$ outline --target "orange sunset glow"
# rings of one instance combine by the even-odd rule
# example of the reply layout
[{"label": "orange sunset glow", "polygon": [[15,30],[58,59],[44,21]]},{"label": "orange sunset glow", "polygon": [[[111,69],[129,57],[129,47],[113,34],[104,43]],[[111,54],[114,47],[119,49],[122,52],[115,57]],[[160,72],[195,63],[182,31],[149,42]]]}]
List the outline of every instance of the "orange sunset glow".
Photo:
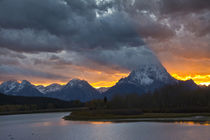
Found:
[{"label": "orange sunset glow", "polygon": [[[119,73],[109,74],[108,77],[110,78],[105,78],[104,80],[100,80],[101,77],[104,77],[108,75],[101,72],[100,72],[100,75],[103,75],[104,74],[104,76],[96,77],[98,76],[96,75],[95,79],[86,79],[83,77],[78,77],[76,78],[88,81],[88,83],[95,88],[106,87],[111,87],[115,85],[120,79],[128,76],[130,74],[128,73]],[[32,81],[33,84],[37,86],[38,85],[48,86],[49,85],[55,83],[59,83],[57,84],[63,85],[67,84],[68,81],[64,82],[56,81],[50,81],[35,80],[34,82]],[[99,73],[98,71],[97,73]],[[71,80],[70,78],[69,80]]]},{"label": "orange sunset glow", "polygon": [[171,74],[173,77],[179,80],[183,80],[184,81],[192,79],[196,84],[201,85],[209,86],[210,84],[210,75],[189,75],[183,76],[176,74]]},{"label": "orange sunset glow", "polygon": [[[110,75],[110,79],[109,79],[102,81],[99,80],[97,81],[91,79],[87,80],[90,84],[92,86],[96,88],[105,87],[111,87],[115,85],[120,79],[128,76],[130,74],[128,73],[115,73],[117,74]],[[201,75],[197,74],[187,75],[181,75],[173,73],[171,73],[172,77],[176,78],[175,79],[184,81],[192,79],[196,84],[201,85],[209,86],[210,84],[210,75]],[[49,81],[43,81],[45,82],[40,81],[38,82],[31,82],[35,85],[40,85],[47,86],[55,82]],[[63,82],[55,81],[57,83],[63,85],[65,85],[68,81],[67,82]],[[103,74],[103,72],[100,73]]]},{"label": "orange sunset glow", "polygon": [[[106,87],[111,87],[115,85],[118,81],[118,80],[114,81],[106,81],[92,82],[93,83],[89,82],[89,84],[95,88]],[[47,82],[43,82],[45,83],[40,82],[40,83],[35,82],[33,83],[32,81],[32,85],[33,84],[37,86],[39,85],[48,86],[54,82],[49,82],[51,81]],[[66,83],[55,82],[61,85],[65,85]]]}]

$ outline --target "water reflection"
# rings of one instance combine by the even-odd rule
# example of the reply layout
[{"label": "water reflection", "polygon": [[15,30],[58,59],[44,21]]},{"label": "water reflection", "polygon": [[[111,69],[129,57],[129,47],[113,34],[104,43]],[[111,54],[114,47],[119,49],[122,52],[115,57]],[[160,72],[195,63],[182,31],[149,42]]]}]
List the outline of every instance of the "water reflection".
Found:
[{"label": "water reflection", "polygon": [[210,140],[210,122],[201,123],[189,122],[191,121],[185,122],[168,123],[154,122],[146,122],[116,123],[100,121],[66,121],[61,118],[69,114],[63,113],[52,113],[50,114],[30,114],[24,115],[6,116],[0,117],[0,140],[12,140],[10,139],[19,140],[100,140],[162,140]]},{"label": "water reflection", "polygon": [[43,127],[56,126],[65,126],[69,124],[69,122],[62,119],[61,120],[53,122],[54,121],[48,121],[42,122],[34,123],[30,126],[35,127]]},{"label": "water reflection", "polygon": [[97,125],[104,124],[111,124],[113,122],[107,122],[103,121],[97,122],[99,121],[93,121],[88,123]]},{"label": "water reflection", "polygon": [[47,121],[32,123],[31,126],[34,127],[42,127],[57,126],[65,126],[71,124],[90,124],[99,126],[100,125],[108,124],[112,124],[112,122],[106,121],[68,121],[61,119],[57,121]]},{"label": "water reflection", "polygon": [[178,121],[176,122],[175,123],[175,124],[179,124],[187,126],[210,126],[210,121],[202,122],[186,121]]}]

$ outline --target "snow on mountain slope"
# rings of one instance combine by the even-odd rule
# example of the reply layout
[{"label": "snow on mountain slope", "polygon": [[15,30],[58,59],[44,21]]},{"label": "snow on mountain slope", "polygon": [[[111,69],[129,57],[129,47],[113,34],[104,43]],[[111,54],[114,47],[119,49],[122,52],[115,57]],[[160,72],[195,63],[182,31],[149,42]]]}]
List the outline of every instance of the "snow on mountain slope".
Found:
[{"label": "snow on mountain slope", "polygon": [[99,93],[103,93],[107,91],[110,87],[103,87],[96,89]]},{"label": "snow on mountain slope", "polygon": [[32,85],[29,81],[24,80],[20,83],[14,80],[12,80],[5,82],[0,85],[0,92],[9,95],[28,96],[40,96],[56,98],[64,100],[68,100],[68,101],[72,100],[89,101],[89,100],[101,98],[101,96],[97,90],[90,85],[87,81],[77,79],[73,79],[64,86],[57,84],[52,84],[46,87],[42,86],[43,85],[37,86]]},{"label": "snow on mountain slope", "polygon": [[172,84],[177,82],[177,80],[172,77],[160,63],[156,63],[158,64],[152,64],[142,65],[140,66],[136,69],[131,72],[128,77],[125,78],[120,80],[118,84],[125,82],[128,83],[134,84],[138,86],[149,86],[158,82],[162,83],[163,84]]},{"label": "snow on mountain slope", "polygon": [[44,94],[45,92],[45,88],[47,88],[42,85],[38,85],[37,87],[36,85],[37,90],[38,90],[42,93]]},{"label": "snow on mountain slope", "polygon": [[53,84],[52,84],[48,86],[45,87],[41,85],[35,87],[42,93],[45,94],[52,92],[55,92],[60,90],[63,86],[55,83]]},{"label": "snow on mountain slope", "polygon": [[19,83],[15,80],[8,80],[10,81],[3,82],[0,86],[0,90],[1,92],[6,94],[7,93],[11,92],[12,91],[17,91],[19,87]]},{"label": "snow on mountain slope", "polygon": [[88,81],[76,79],[73,79],[70,81],[58,91],[53,93],[48,93],[47,96],[50,97],[56,98],[64,100],[76,100],[85,101],[89,101],[93,99],[97,99],[101,97],[100,93],[87,82]]},{"label": "snow on mountain slope", "polygon": [[24,80],[20,83],[15,80],[11,80],[9,81],[3,82],[0,86],[0,92],[1,92],[8,95],[12,95],[27,96],[42,96],[42,95],[36,88],[36,87],[29,82],[25,80]]},{"label": "snow on mountain slope", "polygon": [[82,88],[83,87],[90,86],[88,82],[84,80],[77,79],[73,79],[67,83],[65,87],[67,88],[70,87],[78,87]]},{"label": "snow on mountain slope", "polygon": [[136,93],[141,94],[149,92],[153,92],[153,91],[162,87],[166,85],[172,85],[178,83],[178,81],[172,77],[162,65],[161,63],[153,63],[149,64],[143,64],[138,67],[130,73],[128,77],[120,79],[118,83],[114,86],[109,89],[105,94],[110,97],[116,94],[123,94]]}]

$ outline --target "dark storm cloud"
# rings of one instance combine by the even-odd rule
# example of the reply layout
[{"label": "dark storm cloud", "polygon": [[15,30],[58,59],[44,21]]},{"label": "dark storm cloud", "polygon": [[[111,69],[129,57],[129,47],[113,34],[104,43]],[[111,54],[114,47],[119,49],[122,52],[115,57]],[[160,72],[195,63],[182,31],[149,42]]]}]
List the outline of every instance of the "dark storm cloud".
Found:
[{"label": "dark storm cloud", "polygon": [[57,56],[54,55],[48,59],[42,60],[44,59],[37,59],[39,58],[35,59],[32,60],[34,65],[56,65],[56,67],[60,67],[69,66],[73,64],[71,61],[64,59],[66,58],[61,58]]},{"label": "dark storm cloud", "polygon": [[15,58],[19,58],[23,59],[27,57],[22,54],[14,51],[13,51],[3,48],[1,48],[0,51],[0,57],[5,57],[3,58],[8,57]]},{"label": "dark storm cloud", "polygon": [[[153,22],[146,25],[141,23],[149,19],[142,16],[138,17],[133,16],[128,10],[122,10],[125,5],[121,5],[119,0],[117,5],[116,2],[109,1],[100,2],[98,5],[95,0],[89,0],[85,1],[81,0],[44,0],[46,1],[38,0],[0,0],[0,47],[3,47],[22,52],[55,52],[65,50],[85,51],[91,49],[117,49],[122,46],[127,45],[133,47],[140,46],[144,44],[141,38],[148,37],[160,38],[171,36],[173,35],[172,30],[163,25]],[[140,4],[137,5],[133,5],[135,10]],[[148,9],[150,4],[145,3],[147,6]],[[133,7],[129,8],[133,10]],[[139,8],[143,8],[144,6]]]},{"label": "dark storm cloud", "polygon": [[162,0],[161,11],[162,13],[166,14],[177,13],[182,12],[180,13],[185,13],[198,12],[204,10],[210,9],[210,1],[208,0]]},{"label": "dark storm cloud", "polygon": [[[21,65],[14,74],[23,74],[26,70],[20,68],[29,64],[33,66],[34,72],[29,72],[28,76],[33,73],[38,77],[48,77],[67,78],[57,75],[46,74],[49,72],[36,72],[36,66],[46,68],[45,71],[49,71],[53,68],[67,69],[71,66],[77,66],[99,70],[103,70],[105,66],[115,69],[122,69],[131,70],[143,63],[158,61],[156,57],[147,47],[147,43],[156,42],[151,48],[162,46],[164,52],[169,51],[178,54],[176,50],[183,51],[183,55],[189,49],[199,51],[194,42],[196,39],[202,41],[205,47],[203,47],[204,52],[209,52],[209,35],[210,31],[209,24],[209,10],[210,4],[209,0],[102,0],[32,0],[0,0],[0,53],[1,59],[0,64],[5,65],[7,62],[15,67]],[[0,70],[1,74],[7,72],[5,68]],[[191,43],[194,45],[187,46]],[[12,67],[7,70],[11,71]],[[179,45],[184,44],[184,46]]]},{"label": "dark storm cloud", "polygon": [[161,41],[162,40],[168,39],[172,38],[175,34],[175,32],[167,26],[153,21],[148,21],[148,22],[143,24],[139,24],[136,26],[140,36],[146,39],[149,38],[151,38],[156,39]]},{"label": "dark storm cloud", "polygon": [[[57,52],[63,50],[84,51],[92,49],[117,49],[125,45],[132,47],[144,45],[143,39],[148,38],[152,38],[160,40],[170,38],[175,35],[174,29],[160,22],[161,17],[160,13],[165,13],[170,14],[178,12],[194,12],[206,9],[209,9],[210,2],[206,0],[179,0],[175,1],[163,0],[121,0],[97,2],[94,0],[44,0],[0,0],[0,47],[8,48],[12,50],[26,52]],[[202,30],[203,34],[207,34],[208,30]]]},{"label": "dark storm cloud", "polygon": [[46,30],[54,32],[58,32],[64,30],[64,26],[60,26],[63,24],[61,23],[66,21],[68,17],[68,10],[65,5],[59,3],[59,0],[44,0],[46,1],[38,0],[1,0],[0,3],[0,23],[2,28],[13,28],[17,29],[30,28],[41,30]]},{"label": "dark storm cloud", "polygon": [[[100,65],[110,66],[111,67],[116,70],[122,68],[129,70],[132,70],[136,68],[137,66],[148,63],[152,64],[155,63],[159,63],[158,59],[156,57],[153,52],[146,47],[142,46],[143,47],[121,47],[120,49],[116,50],[111,50],[97,51],[93,51],[90,53],[82,54],[87,58],[94,61]],[[83,65],[85,65],[84,63]]]},{"label": "dark storm cloud", "polygon": [[188,20],[188,24],[186,24],[186,27],[197,36],[200,37],[207,35],[210,33],[210,17],[209,19],[210,15],[210,11],[206,12],[208,11],[204,12],[201,12],[200,14],[184,16],[186,17],[184,18]]},{"label": "dark storm cloud", "polygon": [[8,65],[0,65],[0,73],[3,75],[18,75],[23,76],[36,77],[40,78],[55,79],[69,79],[69,77],[59,75],[55,74],[52,74],[48,72],[44,72],[36,70],[25,68],[20,67],[16,66]]},{"label": "dark storm cloud", "polygon": [[62,48],[62,42],[57,36],[47,33],[49,32],[43,31],[38,31],[31,29],[21,29],[23,30],[15,29],[0,29],[0,46],[4,48],[6,48],[19,52],[39,52],[43,51],[48,52],[53,52],[60,51]]},{"label": "dark storm cloud", "polygon": [[137,37],[137,33],[132,29],[132,25],[125,19],[123,19],[124,16],[119,13],[114,16],[109,17],[102,19],[96,19],[96,9],[100,12],[108,9],[110,5],[105,3],[101,5],[96,5],[95,1],[93,0],[84,1],[80,0],[73,0],[69,1],[61,0],[48,0],[44,1],[40,0],[21,0],[17,1],[9,0],[2,0],[0,3],[0,28],[1,26],[0,35],[0,46],[19,51],[31,52],[48,51],[57,51],[65,49],[72,49],[76,50],[96,48],[96,47],[107,48],[119,47],[119,44],[126,43],[131,44],[131,42],[138,45],[143,42]]}]

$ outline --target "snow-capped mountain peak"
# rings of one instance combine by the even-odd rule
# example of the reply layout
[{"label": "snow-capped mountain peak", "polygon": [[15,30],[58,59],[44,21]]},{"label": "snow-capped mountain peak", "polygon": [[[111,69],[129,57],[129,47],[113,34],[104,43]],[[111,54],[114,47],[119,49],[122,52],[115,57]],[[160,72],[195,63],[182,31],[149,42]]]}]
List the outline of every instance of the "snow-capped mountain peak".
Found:
[{"label": "snow-capped mountain peak", "polygon": [[36,89],[40,91],[41,93],[45,93],[45,88],[47,88],[42,85],[38,85],[37,87],[36,85]]},{"label": "snow-capped mountain peak", "polygon": [[71,79],[73,80],[69,81],[65,87],[80,87],[89,86],[89,85],[85,80],[75,79]]},{"label": "snow-capped mountain peak", "polygon": [[178,80],[174,79],[167,71],[162,65],[161,63],[151,63],[149,64],[142,64],[138,66],[135,70],[131,71],[131,72],[128,77],[120,79],[118,83],[114,86],[109,89],[105,94],[107,94],[108,97],[112,97],[115,95],[119,93],[123,95],[133,93],[142,94],[146,93],[153,92],[156,90],[168,85],[174,85],[178,83]]},{"label": "snow-capped mountain peak", "polygon": [[19,84],[18,91],[26,87],[33,87],[33,86],[30,82],[26,80],[21,80],[23,81]]},{"label": "snow-capped mountain peak", "polygon": [[148,86],[154,84],[156,82],[161,82],[167,84],[173,82],[173,83],[177,81],[172,77],[171,76],[167,71],[161,64],[157,63],[158,64],[151,64],[143,65],[139,66],[139,67],[131,72],[128,77],[125,78],[120,80],[119,83],[126,82],[128,82],[137,85],[144,86]]},{"label": "snow-capped mountain peak", "polygon": [[36,89],[34,85],[33,85],[28,81],[24,80],[20,83],[15,80],[10,80],[5,82],[0,85],[0,92],[5,94],[12,95],[28,96],[41,96],[41,93]]},{"label": "snow-capped mountain peak", "polygon": [[53,84],[52,84],[48,86],[47,87],[48,90],[50,91],[54,91],[58,90],[63,86],[55,83]]},{"label": "snow-capped mountain peak", "polygon": [[21,85],[31,85],[31,83],[30,82],[26,80],[22,80]]},{"label": "snow-capped mountain peak", "polygon": [[102,97],[97,90],[90,85],[87,81],[83,80],[75,79],[73,79],[70,81],[64,86],[59,90],[55,92],[53,92],[46,94],[46,96],[60,99],[65,100],[76,100],[85,101],[89,101],[93,99],[97,99]]},{"label": "snow-capped mountain peak", "polygon": [[0,86],[0,88],[1,92],[6,93],[7,93],[18,88],[19,86],[19,84],[17,80],[8,80],[10,81],[3,82]]}]

